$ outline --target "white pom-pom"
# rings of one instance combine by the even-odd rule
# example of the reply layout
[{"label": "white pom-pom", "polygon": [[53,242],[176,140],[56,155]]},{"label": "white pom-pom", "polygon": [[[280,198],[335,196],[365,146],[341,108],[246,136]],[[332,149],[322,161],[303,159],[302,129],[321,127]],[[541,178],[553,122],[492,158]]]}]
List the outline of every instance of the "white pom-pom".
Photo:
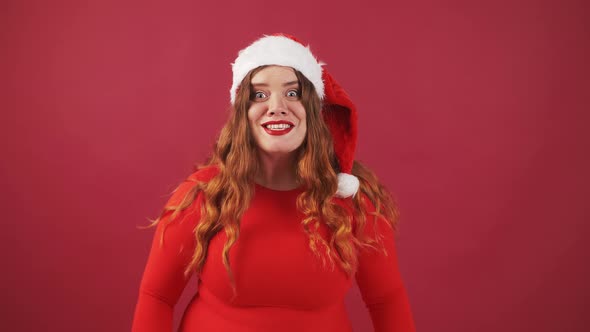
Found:
[{"label": "white pom-pom", "polygon": [[344,173],[340,173],[336,176],[338,176],[338,188],[335,196],[342,198],[345,198],[356,195],[360,185],[359,181],[357,177],[353,175]]}]

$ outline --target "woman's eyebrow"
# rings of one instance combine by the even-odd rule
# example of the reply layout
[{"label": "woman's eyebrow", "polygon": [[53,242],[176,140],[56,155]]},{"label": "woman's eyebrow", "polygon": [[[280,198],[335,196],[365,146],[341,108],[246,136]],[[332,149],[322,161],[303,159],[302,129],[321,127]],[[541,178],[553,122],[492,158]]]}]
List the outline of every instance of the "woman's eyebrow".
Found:
[{"label": "woman's eyebrow", "polygon": [[[288,86],[300,83],[297,81],[291,81],[289,82],[283,83],[282,86]],[[252,86],[258,86],[267,87],[270,86],[266,83],[252,83]]]}]

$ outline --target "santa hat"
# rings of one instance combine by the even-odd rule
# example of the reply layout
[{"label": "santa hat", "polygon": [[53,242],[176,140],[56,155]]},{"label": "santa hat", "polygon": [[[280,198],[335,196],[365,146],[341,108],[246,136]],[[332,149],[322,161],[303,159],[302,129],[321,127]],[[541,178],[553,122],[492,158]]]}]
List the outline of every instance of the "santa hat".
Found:
[{"label": "santa hat", "polygon": [[357,139],[357,113],[356,108],[344,90],[323,67],[324,63],[318,61],[311,52],[309,46],[305,46],[293,36],[282,34],[276,34],[269,36],[264,36],[239,52],[238,56],[232,65],[233,77],[233,83],[230,91],[231,101],[233,105],[240,84],[244,78],[251,70],[264,65],[276,65],[292,67],[302,73],[313,85],[322,102],[321,113],[333,137],[334,148],[340,168],[338,176],[338,189],[335,196],[343,198],[355,195],[359,187],[359,180],[351,174]]}]

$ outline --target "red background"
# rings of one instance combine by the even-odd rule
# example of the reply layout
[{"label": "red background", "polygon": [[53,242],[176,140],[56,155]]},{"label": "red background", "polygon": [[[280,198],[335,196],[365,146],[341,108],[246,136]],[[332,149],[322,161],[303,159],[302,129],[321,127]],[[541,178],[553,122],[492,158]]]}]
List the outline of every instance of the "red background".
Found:
[{"label": "red background", "polygon": [[[589,236],[590,138],[585,131],[590,119],[589,14],[587,1],[536,2],[480,1],[364,1],[347,4],[340,2],[100,1],[57,0],[44,2],[2,1],[0,13],[1,106],[2,301],[1,331],[129,331],[139,284],[153,232],[136,229],[158,215],[170,191],[191,172],[193,163],[205,160],[227,115],[231,78],[230,65],[239,50],[264,33],[287,32],[305,40],[357,103],[360,118],[358,159],[371,166],[399,200],[403,219],[398,245],[400,265],[419,331],[582,331],[589,326]],[[356,331],[369,331],[369,320],[356,289],[346,300]]]}]

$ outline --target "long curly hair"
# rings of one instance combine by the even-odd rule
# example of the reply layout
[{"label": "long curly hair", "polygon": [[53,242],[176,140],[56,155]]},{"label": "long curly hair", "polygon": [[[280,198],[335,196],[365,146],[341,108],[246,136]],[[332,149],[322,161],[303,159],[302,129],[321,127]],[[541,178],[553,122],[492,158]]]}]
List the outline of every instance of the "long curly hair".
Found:
[{"label": "long curly hair", "polygon": [[[307,134],[302,144],[296,151],[296,173],[298,184],[306,189],[297,197],[297,207],[305,216],[301,223],[305,232],[309,235],[309,247],[324,264],[329,263],[334,269],[335,261],[348,276],[353,276],[358,266],[358,253],[361,248],[366,247],[384,251],[379,234],[370,237],[365,234],[367,208],[363,195],[371,202],[375,210],[374,215],[383,217],[393,229],[397,231],[398,219],[397,207],[391,195],[372,172],[358,161],[354,161],[352,173],[360,179],[359,193],[346,204],[338,204],[334,195],[337,189],[337,175],[339,167],[333,148],[332,136],[321,115],[321,102],[311,82],[300,71],[294,70],[301,88],[301,101],[306,111]],[[200,192],[204,195],[199,224],[195,229],[196,247],[192,259],[185,271],[187,278],[192,272],[200,273],[207,258],[209,241],[222,229],[227,233],[227,240],[223,248],[222,257],[235,295],[235,281],[230,264],[229,253],[240,234],[240,221],[254,194],[254,177],[260,168],[256,144],[251,133],[247,113],[251,103],[253,90],[250,79],[266,65],[250,71],[242,81],[228,120],[221,131],[210,159],[204,165],[198,165],[197,169],[215,166],[220,172],[208,182],[196,181],[177,205],[166,205],[161,214],[150,226],[156,225],[167,212],[173,211],[170,220],[193,203]],[[321,221],[330,229],[331,236],[327,242],[317,232]],[[325,255],[319,253],[318,246],[325,247]],[[356,223],[353,229],[353,217]]]}]

